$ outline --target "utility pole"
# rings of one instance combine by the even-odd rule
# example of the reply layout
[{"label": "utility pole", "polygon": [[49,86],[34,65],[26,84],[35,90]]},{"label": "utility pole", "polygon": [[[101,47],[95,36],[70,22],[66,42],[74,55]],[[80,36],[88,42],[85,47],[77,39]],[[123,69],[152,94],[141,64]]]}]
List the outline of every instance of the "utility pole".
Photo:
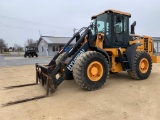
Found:
[{"label": "utility pole", "polygon": [[42,35],[39,29],[39,34],[41,38]]},{"label": "utility pole", "polygon": [[73,28],[73,33],[74,35],[77,29],[75,28]]}]

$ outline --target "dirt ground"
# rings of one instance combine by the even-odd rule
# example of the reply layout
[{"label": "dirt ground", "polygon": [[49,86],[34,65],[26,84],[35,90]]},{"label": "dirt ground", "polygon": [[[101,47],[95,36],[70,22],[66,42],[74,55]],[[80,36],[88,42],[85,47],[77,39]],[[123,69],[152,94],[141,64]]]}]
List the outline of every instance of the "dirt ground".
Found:
[{"label": "dirt ground", "polygon": [[[89,92],[83,90],[73,81],[64,81],[58,88],[54,94],[49,97],[41,99],[19,104],[5,107],[0,106],[0,120],[160,120],[160,64],[153,64],[153,68],[152,72],[150,76],[147,80],[142,80],[142,81],[130,79],[130,77],[125,72],[112,75],[110,77],[102,88],[98,90]],[[28,66],[4,67],[0,67],[0,101],[1,105],[7,102],[19,99],[23,99],[28,97],[32,97],[37,95],[41,95],[45,93],[45,90],[39,85],[8,90],[6,90],[2,87],[4,87],[12,85],[16,85],[35,82],[35,65],[26,65]]]}]

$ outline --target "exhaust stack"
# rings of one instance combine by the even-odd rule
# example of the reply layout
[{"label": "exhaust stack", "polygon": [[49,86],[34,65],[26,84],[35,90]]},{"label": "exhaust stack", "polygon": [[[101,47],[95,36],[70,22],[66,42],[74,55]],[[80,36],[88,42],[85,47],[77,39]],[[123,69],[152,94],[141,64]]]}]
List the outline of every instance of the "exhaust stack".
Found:
[{"label": "exhaust stack", "polygon": [[136,25],[136,21],[134,21],[131,26],[131,34],[135,34],[135,29],[134,29]]}]

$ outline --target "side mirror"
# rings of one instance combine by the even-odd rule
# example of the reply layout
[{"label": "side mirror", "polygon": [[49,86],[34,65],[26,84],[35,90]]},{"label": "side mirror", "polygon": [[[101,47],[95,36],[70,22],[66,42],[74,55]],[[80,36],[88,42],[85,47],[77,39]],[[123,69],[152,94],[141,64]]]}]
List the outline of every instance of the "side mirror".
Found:
[{"label": "side mirror", "polygon": [[91,28],[93,26],[93,22],[91,22],[90,24]]}]

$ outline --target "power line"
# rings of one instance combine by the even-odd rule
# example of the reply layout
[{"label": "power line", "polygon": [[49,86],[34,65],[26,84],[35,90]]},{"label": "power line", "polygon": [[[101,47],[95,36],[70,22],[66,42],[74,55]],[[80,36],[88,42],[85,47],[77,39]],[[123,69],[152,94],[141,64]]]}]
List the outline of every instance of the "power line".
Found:
[{"label": "power line", "polygon": [[[29,31],[39,31],[39,29],[31,28],[19,26],[17,26],[9,24],[4,24],[0,23],[0,26],[12,28],[15,28]],[[42,31],[55,32],[57,31],[49,30],[45,30],[43,29]]]},{"label": "power line", "polygon": [[[40,28],[34,29],[36,28],[31,28],[19,26],[8,24],[6,24],[0,23],[0,26],[6,27],[19,29],[29,31],[35,31],[48,32],[56,34],[54,33],[59,33],[61,32],[51,30],[39,29]],[[67,33],[63,31],[62,33]]]},{"label": "power line", "polygon": [[[6,19],[12,21],[16,21],[21,22],[27,24],[38,25],[50,27],[55,27],[64,28],[66,27],[52,25],[47,24],[33,21],[20,19],[6,16],[0,15],[0,19]],[[71,29],[71,28],[70,27],[70,29]]]}]

